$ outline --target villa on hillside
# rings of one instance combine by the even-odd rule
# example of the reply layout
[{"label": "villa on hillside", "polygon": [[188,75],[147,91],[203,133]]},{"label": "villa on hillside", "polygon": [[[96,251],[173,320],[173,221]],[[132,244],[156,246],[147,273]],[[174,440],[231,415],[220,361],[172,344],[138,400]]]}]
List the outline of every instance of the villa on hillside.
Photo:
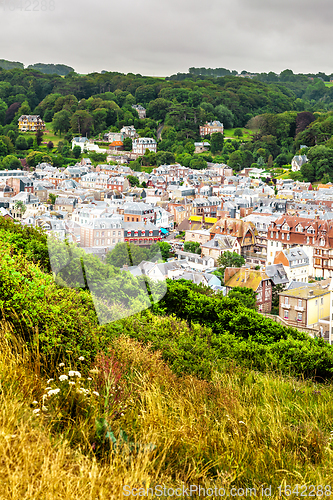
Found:
[{"label": "villa on hillside", "polygon": [[36,131],[40,129],[45,129],[45,123],[41,118],[39,115],[21,115],[18,120],[18,124],[20,132],[31,131]]}]

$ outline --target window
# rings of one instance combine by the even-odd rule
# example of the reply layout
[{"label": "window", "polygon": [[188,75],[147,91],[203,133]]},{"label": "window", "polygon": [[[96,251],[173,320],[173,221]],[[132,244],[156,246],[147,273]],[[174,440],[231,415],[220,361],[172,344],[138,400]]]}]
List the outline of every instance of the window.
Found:
[{"label": "window", "polygon": [[118,236],[121,236],[121,231],[118,231]]},{"label": "window", "polygon": [[300,311],[297,315],[297,321],[302,321],[302,314]]},{"label": "window", "polygon": [[97,237],[99,237],[99,231],[97,231],[96,234]]},{"label": "window", "polygon": [[323,305],[323,298],[321,298],[321,305]]},{"label": "window", "polygon": [[289,303],[289,297],[285,297],[285,302],[284,300],[285,305],[288,305]]},{"label": "window", "polygon": [[273,241],[271,241],[271,246],[273,246]]},{"label": "window", "polygon": [[284,239],[284,233],[282,233],[281,236],[282,239]]},{"label": "window", "polygon": [[288,310],[284,310],[284,319],[289,319],[289,311]]},{"label": "window", "polygon": [[298,299],[298,307],[302,307],[302,299]]},{"label": "window", "polygon": [[290,233],[288,233],[287,236],[287,240],[290,240]]},{"label": "window", "polygon": [[310,239],[309,238],[308,236],[307,238],[307,244],[308,244]]},{"label": "window", "polygon": [[116,231],[113,231],[113,236],[115,236]]},{"label": "window", "polygon": [[273,238],[273,234],[274,234],[272,230],[271,232],[271,238]]}]

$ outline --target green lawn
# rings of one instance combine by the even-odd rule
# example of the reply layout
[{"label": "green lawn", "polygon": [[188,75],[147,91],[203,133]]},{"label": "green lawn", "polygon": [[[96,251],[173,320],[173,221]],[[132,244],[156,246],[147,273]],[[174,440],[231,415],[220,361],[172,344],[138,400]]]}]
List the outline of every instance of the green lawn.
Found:
[{"label": "green lawn", "polygon": [[[63,136],[55,135],[53,131],[52,124],[51,122],[46,124],[42,143],[52,141],[55,146],[57,146],[59,142],[59,141],[63,140]],[[34,137],[35,136],[35,132],[25,132],[24,135],[26,136],[30,136]]]},{"label": "green lawn", "polygon": [[[252,137],[253,133],[247,129],[245,128],[238,127],[229,129],[224,129],[224,138],[226,139],[230,138],[238,140],[246,141],[248,141],[252,139]],[[236,128],[240,128],[243,132],[243,136],[242,136],[238,139],[238,138],[234,136],[234,132],[236,129]]]}]

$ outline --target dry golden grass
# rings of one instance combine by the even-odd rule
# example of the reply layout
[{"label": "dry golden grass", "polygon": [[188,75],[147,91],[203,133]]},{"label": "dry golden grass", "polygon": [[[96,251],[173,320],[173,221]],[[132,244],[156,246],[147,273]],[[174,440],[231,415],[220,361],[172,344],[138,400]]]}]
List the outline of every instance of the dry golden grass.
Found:
[{"label": "dry golden grass", "polygon": [[235,368],[232,373],[216,373],[211,383],[189,376],[177,378],[163,362],[158,354],[128,338],[120,337],[112,345],[118,359],[128,368],[128,382],[131,386],[133,403],[121,419],[111,423],[116,436],[121,426],[136,443],[155,444],[155,451],[148,452],[142,447],[138,453],[113,453],[99,461],[91,454],[84,455],[85,444],[74,447],[60,435],[51,435],[48,420],[32,415],[32,400],[45,384],[39,374],[38,366],[23,349],[12,349],[2,336],[0,360],[0,500],[109,499],[123,498],[123,486],[148,488],[158,484],[174,488],[184,484],[200,484],[204,487],[223,487],[227,490],[234,486],[259,488],[263,484],[273,484],[273,498],[278,498],[277,487],[285,481],[289,484],[330,484],[333,479],[333,457],[329,439],[333,417],[331,384],[319,388],[311,382],[297,382]]}]

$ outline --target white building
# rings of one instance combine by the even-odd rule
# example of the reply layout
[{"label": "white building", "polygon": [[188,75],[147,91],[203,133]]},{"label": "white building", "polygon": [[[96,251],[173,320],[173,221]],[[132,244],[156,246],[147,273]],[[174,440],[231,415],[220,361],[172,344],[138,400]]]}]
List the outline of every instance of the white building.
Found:
[{"label": "white building", "polygon": [[133,146],[132,148],[133,152],[139,155],[144,155],[146,150],[147,149],[152,152],[156,153],[157,149],[157,144],[155,140],[156,139],[144,137],[142,138],[134,139],[133,142]]},{"label": "white building", "polygon": [[277,253],[274,260],[274,264],[283,264],[285,270],[289,281],[295,280],[302,282],[308,282],[309,270],[309,258],[304,251],[303,247],[297,246],[289,249],[285,249]]}]

